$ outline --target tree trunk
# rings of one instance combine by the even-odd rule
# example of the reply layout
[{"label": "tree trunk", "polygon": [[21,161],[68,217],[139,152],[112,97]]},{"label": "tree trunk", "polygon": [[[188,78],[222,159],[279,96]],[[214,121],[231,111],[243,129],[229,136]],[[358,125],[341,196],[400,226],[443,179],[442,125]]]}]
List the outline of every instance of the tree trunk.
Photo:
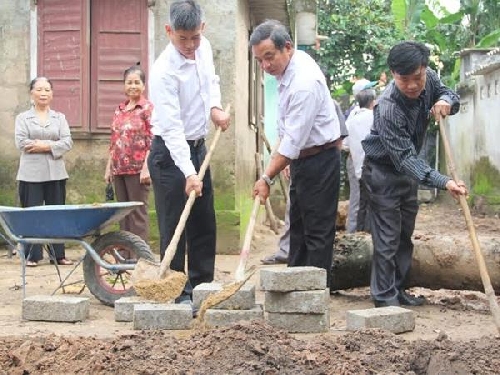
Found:
[{"label": "tree trunk", "polygon": [[[435,289],[475,290],[480,291],[484,290],[470,240],[467,234],[457,236],[415,236],[414,241],[414,250],[412,267],[408,287],[417,286]],[[331,275],[332,279],[331,290],[339,290],[357,287],[369,286],[370,282],[371,261],[373,249],[370,235],[362,234],[347,234],[336,241]],[[498,293],[500,292],[500,240],[496,237],[488,237],[482,236],[479,240],[494,290]]]}]

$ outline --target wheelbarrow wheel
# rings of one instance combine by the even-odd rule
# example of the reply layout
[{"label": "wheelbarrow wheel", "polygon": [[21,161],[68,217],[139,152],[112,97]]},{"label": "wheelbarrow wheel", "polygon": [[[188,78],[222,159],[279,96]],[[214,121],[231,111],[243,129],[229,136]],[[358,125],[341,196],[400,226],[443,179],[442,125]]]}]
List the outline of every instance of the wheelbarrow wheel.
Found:
[{"label": "wheelbarrow wheel", "polygon": [[[132,270],[115,271],[107,270],[94,261],[91,255],[87,253],[84,258],[83,263],[83,270],[85,283],[91,293],[105,305],[113,306],[116,300],[122,297],[135,295],[130,278]],[[154,261],[154,257],[148,245],[138,236],[129,232],[123,231],[116,231],[107,233],[99,237],[93,242],[92,246],[101,259],[111,264],[136,263],[139,258],[143,258],[149,260]]]}]

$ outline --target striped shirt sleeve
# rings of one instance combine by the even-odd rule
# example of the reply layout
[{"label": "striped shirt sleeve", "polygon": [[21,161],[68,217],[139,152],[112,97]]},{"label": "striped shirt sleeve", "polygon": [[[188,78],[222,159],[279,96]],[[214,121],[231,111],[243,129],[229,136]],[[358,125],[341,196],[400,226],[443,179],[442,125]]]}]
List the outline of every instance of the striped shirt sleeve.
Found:
[{"label": "striped shirt sleeve", "polygon": [[460,107],[459,96],[450,89],[443,85],[436,73],[427,68],[427,79],[425,89],[418,100],[410,100],[404,97],[392,81],[385,90],[374,110],[374,125],[371,132],[362,143],[367,158],[376,162],[394,166],[397,171],[404,173],[416,179],[422,184],[443,189],[451,178],[440,173],[432,168],[423,160],[418,157],[430,119],[430,109],[439,100],[444,100],[451,105],[451,115],[457,113]]}]

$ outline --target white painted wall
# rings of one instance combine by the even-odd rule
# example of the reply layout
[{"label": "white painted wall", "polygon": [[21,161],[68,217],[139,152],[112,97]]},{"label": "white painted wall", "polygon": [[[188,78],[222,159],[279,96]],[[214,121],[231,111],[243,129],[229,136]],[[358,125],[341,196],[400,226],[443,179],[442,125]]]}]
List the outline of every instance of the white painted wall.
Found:
[{"label": "white painted wall", "polygon": [[[488,157],[490,162],[496,169],[500,170],[500,149],[499,145],[500,137],[500,68],[484,75],[471,76],[460,83],[461,103],[461,109],[458,114],[449,118],[447,126],[447,130],[458,176],[470,186],[472,176],[474,172],[474,165],[481,157]],[[469,87],[465,91],[463,87]]]}]

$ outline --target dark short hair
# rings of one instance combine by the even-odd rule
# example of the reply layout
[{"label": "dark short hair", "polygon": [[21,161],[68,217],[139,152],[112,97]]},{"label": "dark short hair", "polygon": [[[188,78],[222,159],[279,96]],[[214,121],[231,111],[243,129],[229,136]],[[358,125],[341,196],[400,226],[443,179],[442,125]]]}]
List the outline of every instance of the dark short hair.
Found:
[{"label": "dark short hair", "polygon": [[138,66],[140,65],[133,65],[125,70],[123,76],[124,81],[125,81],[128,75],[132,73],[138,73],[143,84],[144,82],[145,84],[145,74],[143,70]]},{"label": "dark short hair", "polygon": [[43,76],[38,76],[31,80],[30,84],[29,85],[29,90],[31,91],[33,90],[35,85],[38,81],[43,80],[47,81],[49,84],[51,89],[53,89],[53,85],[50,79],[47,78]]},{"label": "dark short hair", "polygon": [[293,42],[285,26],[276,20],[267,20],[257,26],[253,31],[250,37],[249,43],[250,47],[254,46],[267,39],[271,39],[277,49],[282,50],[285,46],[286,42]]},{"label": "dark short hair", "polygon": [[376,98],[376,93],[374,89],[364,89],[359,92],[355,97],[356,100],[361,108],[369,108],[371,104]]},{"label": "dark short hair", "polygon": [[401,75],[407,75],[412,73],[422,66],[427,67],[429,63],[430,50],[422,43],[414,41],[403,41],[392,47],[387,58],[387,63],[391,71]]},{"label": "dark short hair", "polygon": [[169,24],[173,30],[183,30],[190,31],[195,30],[201,26],[203,19],[203,13],[200,6],[196,1],[192,0],[175,0],[170,6],[170,19]]}]

